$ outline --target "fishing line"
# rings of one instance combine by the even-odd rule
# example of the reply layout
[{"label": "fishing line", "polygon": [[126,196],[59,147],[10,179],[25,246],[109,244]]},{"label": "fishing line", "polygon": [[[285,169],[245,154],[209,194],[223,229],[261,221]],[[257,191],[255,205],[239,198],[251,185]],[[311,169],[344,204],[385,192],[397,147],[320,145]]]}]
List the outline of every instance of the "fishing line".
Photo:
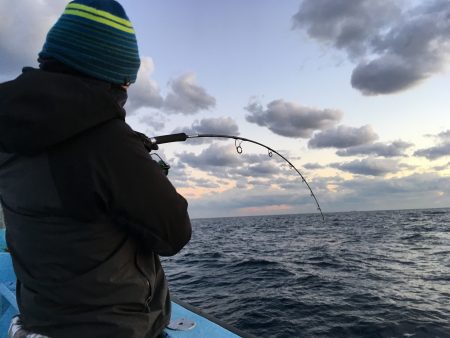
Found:
[{"label": "fishing line", "polygon": [[247,142],[255,144],[267,149],[269,157],[272,157],[274,152],[276,154],[286,162],[288,163],[290,168],[296,171],[301,178],[302,182],[306,185],[309,191],[311,196],[315,202],[317,209],[320,213],[324,222],[325,220],[324,215],[317,199],[309,184],[305,178],[299,170],[285,157],[277,151],[259,142],[246,138],[237,136],[218,134],[202,134],[188,135],[184,133],[176,133],[178,134],[163,135],[150,138],[147,138],[147,149],[156,150],[158,149],[158,145],[161,144],[177,142],[183,142],[188,139],[203,138],[220,138],[235,139],[235,147],[238,154],[242,154],[243,151],[242,146],[242,142]]}]

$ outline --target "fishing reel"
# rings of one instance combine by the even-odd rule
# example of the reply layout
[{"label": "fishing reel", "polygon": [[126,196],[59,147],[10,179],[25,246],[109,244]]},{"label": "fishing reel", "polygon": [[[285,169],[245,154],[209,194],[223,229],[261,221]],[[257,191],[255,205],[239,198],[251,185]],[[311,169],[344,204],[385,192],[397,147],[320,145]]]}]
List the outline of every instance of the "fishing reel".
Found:
[{"label": "fishing reel", "polygon": [[[163,172],[166,176],[168,176],[170,165],[165,162],[159,155],[155,153],[150,153],[155,150],[156,150],[160,149],[159,148],[156,142],[154,142],[144,134],[139,132],[135,131],[135,134],[139,137],[147,151],[151,154],[150,155],[155,162],[157,162]],[[157,156],[157,159],[154,159],[153,156]]]},{"label": "fishing reel", "polygon": [[163,172],[167,177],[169,172],[170,166],[170,165],[165,162],[159,155],[155,153],[151,153],[150,156],[156,156],[157,158],[156,160],[154,159],[155,162],[157,162]]}]

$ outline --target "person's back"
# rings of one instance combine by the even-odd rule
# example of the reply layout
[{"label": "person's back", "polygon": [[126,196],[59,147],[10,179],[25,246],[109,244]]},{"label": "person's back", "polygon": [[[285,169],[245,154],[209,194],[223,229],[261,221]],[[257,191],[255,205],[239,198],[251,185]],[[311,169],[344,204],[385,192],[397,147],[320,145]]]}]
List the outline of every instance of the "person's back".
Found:
[{"label": "person's back", "polygon": [[[125,123],[123,105],[126,100],[125,86],[134,81],[140,64],[134,32],[121,6],[113,0],[78,0],[70,3],[63,15],[51,30],[40,56],[41,69],[26,69],[17,79],[0,85],[0,191],[7,232],[7,242],[18,279],[17,296],[22,324],[26,330],[51,337],[155,337],[164,329],[170,317],[170,300],[167,285],[158,255],[174,255],[190,240],[191,230],[185,199],[179,195],[150,156],[140,137]],[[92,46],[92,55],[86,54]]]}]

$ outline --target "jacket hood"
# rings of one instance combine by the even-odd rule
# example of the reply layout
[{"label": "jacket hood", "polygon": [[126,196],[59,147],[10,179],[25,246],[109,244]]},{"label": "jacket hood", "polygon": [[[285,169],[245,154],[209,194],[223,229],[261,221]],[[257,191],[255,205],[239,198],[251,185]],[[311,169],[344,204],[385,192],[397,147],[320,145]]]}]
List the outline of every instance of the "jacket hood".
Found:
[{"label": "jacket hood", "polygon": [[125,119],[125,111],[118,103],[113,94],[112,86],[106,82],[83,78],[68,74],[50,72],[29,68],[25,68],[22,74],[14,80],[0,84],[0,151],[25,155],[37,154],[82,132],[115,118]]}]

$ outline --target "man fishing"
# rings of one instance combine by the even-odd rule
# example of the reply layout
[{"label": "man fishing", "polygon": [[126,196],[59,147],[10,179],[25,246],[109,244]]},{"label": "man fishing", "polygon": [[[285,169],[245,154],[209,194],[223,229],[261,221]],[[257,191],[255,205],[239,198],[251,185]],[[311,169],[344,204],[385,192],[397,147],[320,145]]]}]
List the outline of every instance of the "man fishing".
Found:
[{"label": "man fishing", "polygon": [[34,333],[53,338],[107,337],[148,338],[159,336],[170,319],[170,301],[167,283],[158,257],[177,254],[190,239],[191,229],[186,200],[177,193],[156,162],[152,160],[140,136],[125,123],[125,105],[128,86],[135,82],[140,63],[138,48],[133,27],[121,5],[113,0],[77,0],[69,3],[62,15],[49,32],[39,58],[40,69],[25,68],[18,78],[0,85],[0,191],[7,232],[7,241],[17,277],[17,299],[20,313],[10,334],[24,336]]}]

